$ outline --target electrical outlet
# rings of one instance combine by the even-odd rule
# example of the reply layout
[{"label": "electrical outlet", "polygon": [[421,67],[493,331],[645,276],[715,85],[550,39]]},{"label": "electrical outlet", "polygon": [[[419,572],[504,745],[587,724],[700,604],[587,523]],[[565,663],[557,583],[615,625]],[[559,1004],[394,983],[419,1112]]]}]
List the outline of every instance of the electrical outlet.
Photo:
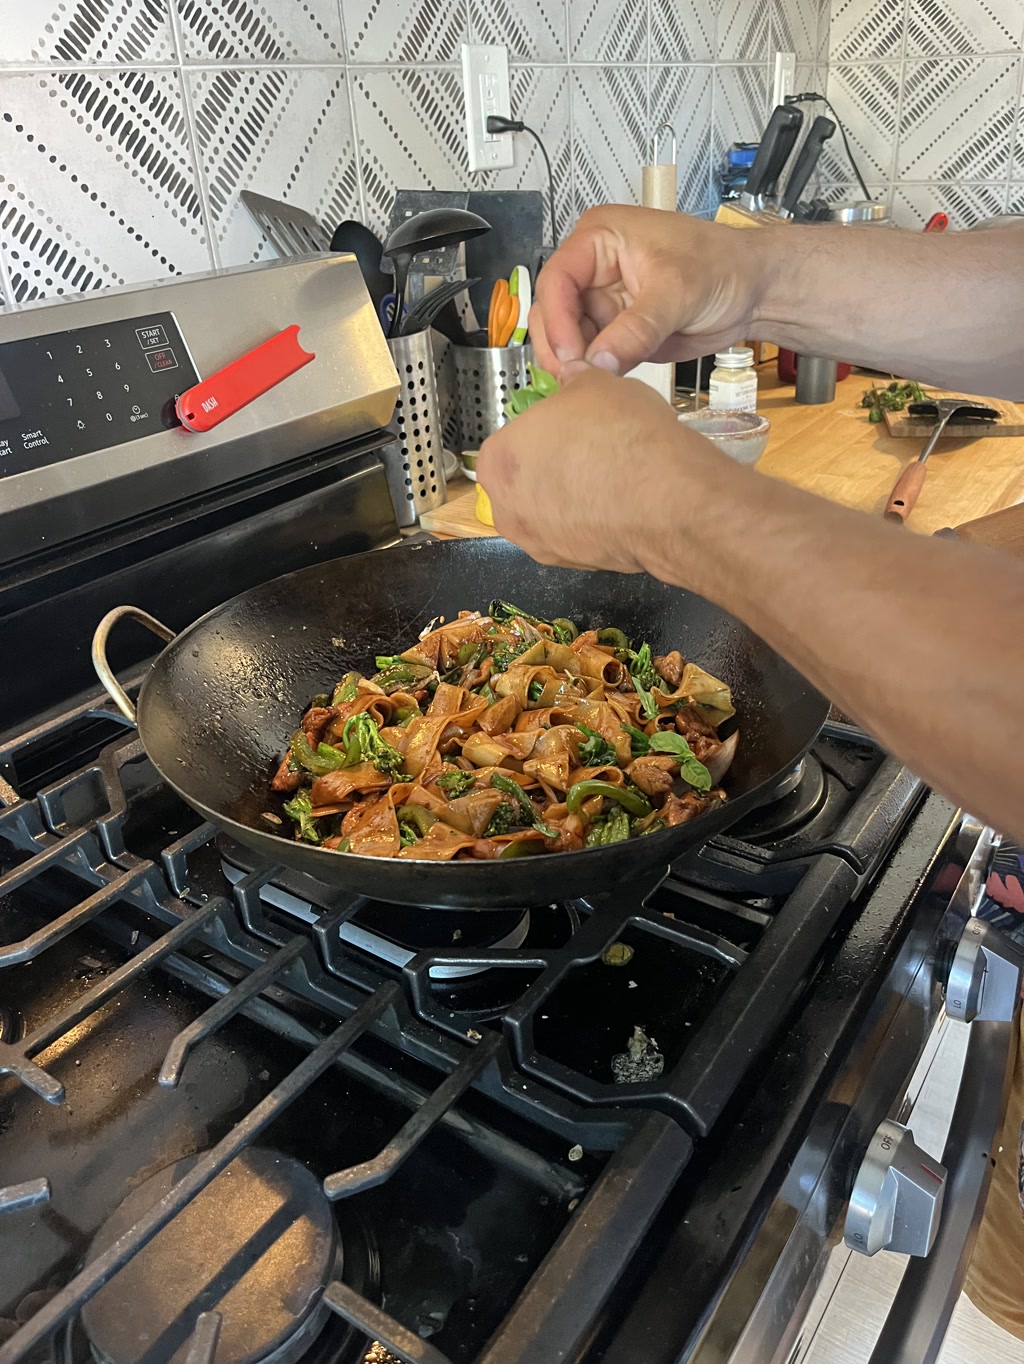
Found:
[{"label": "electrical outlet", "polygon": [[514,138],[508,134],[487,133],[486,120],[489,115],[511,116],[507,49],[502,45],[463,44],[461,49],[469,168],[474,171],[513,167],[515,163]]},{"label": "electrical outlet", "polygon": [[796,63],[796,52],[786,52],[780,51],[775,54],[775,65],[773,91],[771,106],[772,109],[784,103],[787,96],[795,93]]}]

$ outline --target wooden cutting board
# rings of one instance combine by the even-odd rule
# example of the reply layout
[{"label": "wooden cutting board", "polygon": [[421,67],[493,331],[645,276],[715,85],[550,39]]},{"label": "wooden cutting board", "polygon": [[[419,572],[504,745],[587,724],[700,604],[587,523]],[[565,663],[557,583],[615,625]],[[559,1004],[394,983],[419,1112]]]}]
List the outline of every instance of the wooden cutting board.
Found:
[{"label": "wooden cutting board", "polygon": [[[1014,403],[997,399],[968,397],[968,401],[982,403],[995,409],[1000,415],[992,424],[972,422],[958,424],[954,421],[947,426],[943,437],[969,439],[1000,437],[1024,437],[1024,409]],[[932,431],[934,423],[926,417],[914,416],[904,412],[884,412],[884,418],[889,434],[894,437],[910,437],[926,440]],[[928,398],[963,397],[959,393],[928,389]]]},{"label": "wooden cutting board", "polygon": [[475,515],[476,483],[461,477],[448,482],[447,502],[442,506],[422,514],[420,518],[420,528],[434,534],[455,536],[461,538],[497,537],[497,530],[478,521]]}]

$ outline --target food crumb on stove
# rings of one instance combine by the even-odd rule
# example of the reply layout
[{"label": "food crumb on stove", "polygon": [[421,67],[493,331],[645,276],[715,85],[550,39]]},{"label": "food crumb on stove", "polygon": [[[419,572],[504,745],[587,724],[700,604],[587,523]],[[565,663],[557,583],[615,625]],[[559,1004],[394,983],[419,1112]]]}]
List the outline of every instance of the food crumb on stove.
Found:
[{"label": "food crumb on stove", "polygon": [[331,637],[331,645],[336,648],[343,648],[347,645],[344,637],[336,636]]},{"label": "food crumb on stove", "polygon": [[461,939],[462,935],[462,929],[454,929],[452,936],[452,940],[457,941]]},{"label": "food crumb on stove", "polygon": [[577,1198],[575,1198],[568,1204],[567,1211],[571,1213],[579,1206],[580,1200]]},{"label": "food crumb on stove", "polygon": [[270,1078],[268,1070],[264,1069],[259,1074],[259,1080],[265,1081]]},{"label": "food crumb on stove", "polygon": [[634,949],[627,944],[620,941],[616,941],[609,945],[602,954],[601,960],[605,964],[611,966],[621,966],[628,963],[634,955]]},{"label": "food crumb on stove", "polygon": [[482,1034],[475,1029],[471,1029],[467,1030],[466,1035],[469,1040],[476,1042],[482,1040]]},{"label": "food crumb on stove", "polygon": [[140,934],[139,930],[137,929],[131,933],[130,940],[130,945],[134,947],[138,941]]},{"label": "food crumb on stove", "polygon": [[579,1143],[572,1147],[568,1153],[568,1159],[572,1162],[576,1162],[582,1159],[584,1152],[582,1147]]},{"label": "food crumb on stove", "polygon": [[528,1263],[528,1257],[525,1253],[521,1253],[515,1256],[515,1261],[518,1263]]},{"label": "food crumb on stove", "polygon": [[611,1064],[615,1083],[623,1084],[645,1082],[656,1078],[664,1071],[665,1057],[658,1051],[655,1039],[649,1038],[641,1026],[635,1025],[631,1036],[627,1044],[627,1052],[613,1056]]},{"label": "food crumb on stove", "polygon": [[637,988],[637,982],[633,980],[628,980],[628,988],[633,989]]}]

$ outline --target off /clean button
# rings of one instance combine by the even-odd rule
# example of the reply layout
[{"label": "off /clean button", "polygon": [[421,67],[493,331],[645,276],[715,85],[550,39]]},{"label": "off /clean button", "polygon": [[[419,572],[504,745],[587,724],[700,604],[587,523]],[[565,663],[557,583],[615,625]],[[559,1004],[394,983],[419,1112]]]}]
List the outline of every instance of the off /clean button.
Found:
[{"label": "off /clean button", "polygon": [[167,346],[167,336],[163,325],[154,325],[135,329],[136,335],[142,348],[148,350],[158,346]]},{"label": "off /clean button", "polygon": [[178,362],[172,349],[168,347],[163,349],[150,351],[146,354],[147,361],[152,372],[157,373],[178,367]]}]

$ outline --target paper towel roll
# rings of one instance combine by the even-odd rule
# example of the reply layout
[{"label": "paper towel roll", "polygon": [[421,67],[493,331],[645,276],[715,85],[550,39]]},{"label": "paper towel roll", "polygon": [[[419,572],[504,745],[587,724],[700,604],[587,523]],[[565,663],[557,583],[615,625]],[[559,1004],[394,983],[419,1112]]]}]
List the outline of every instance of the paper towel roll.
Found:
[{"label": "paper towel roll", "polygon": [[642,203],[644,207],[673,211],[676,209],[677,168],[674,162],[657,165],[646,165],[642,167]]}]

